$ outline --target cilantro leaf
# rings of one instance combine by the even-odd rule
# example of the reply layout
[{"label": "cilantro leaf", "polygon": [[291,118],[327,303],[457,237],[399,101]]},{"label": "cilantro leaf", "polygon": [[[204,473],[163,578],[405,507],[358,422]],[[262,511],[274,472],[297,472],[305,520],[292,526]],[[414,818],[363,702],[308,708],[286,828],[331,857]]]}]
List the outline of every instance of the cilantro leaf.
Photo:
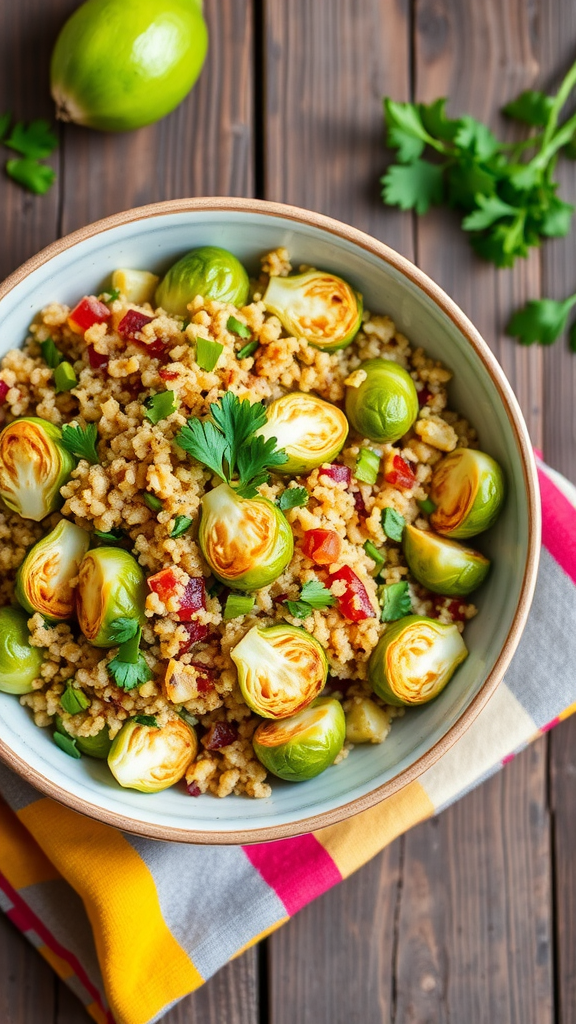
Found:
[{"label": "cilantro leaf", "polygon": [[156,717],[149,715],[137,715],[132,719],[139,724],[146,726],[155,728],[159,728]]},{"label": "cilantro leaf", "polygon": [[321,610],[336,604],[336,599],[329,589],[319,580],[311,580],[304,584],[302,588],[299,600],[295,601],[286,601],[286,606],[290,614],[297,618],[305,618],[309,616],[313,610]]},{"label": "cilantro leaf", "polygon": [[500,144],[494,135],[486,125],[469,115],[464,115],[460,120],[458,129],[454,137],[454,145],[483,161],[488,160],[498,151]]},{"label": "cilantro leaf", "polygon": [[228,441],[229,449],[229,468],[231,477],[235,472],[239,453],[244,447],[250,437],[267,422],[265,408],[259,403],[252,404],[249,400],[241,400],[232,392],[227,392],[218,404],[210,405],[210,413],[215,423],[220,429]]},{"label": "cilantro leaf", "polygon": [[450,206],[461,207],[467,210],[474,210],[478,195],[490,196],[494,195],[498,178],[496,173],[481,166],[467,157],[461,157],[460,161],[447,170],[447,197]]},{"label": "cilantro leaf", "polygon": [[269,476],[267,468],[283,464],[288,461],[288,457],[284,451],[276,448],[276,438],[272,437],[265,439],[260,435],[255,435],[237,452],[237,465],[240,481],[237,492],[240,496],[248,498],[256,496],[258,487],[267,482]]},{"label": "cilantro leaf", "polygon": [[125,535],[123,530],[119,528],[113,528],[109,531],[102,531],[95,529],[94,534],[98,539],[110,544],[115,544],[124,539]]},{"label": "cilantro leaf", "polygon": [[431,205],[439,205],[443,198],[443,170],[441,166],[433,164],[425,160],[416,159],[411,163],[404,165],[391,165],[381,179],[383,200],[389,205],[398,206],[401,210],[415,209],[418,214],[425,214]]},{"label": "cilantro leaf", "polygon": [[554,100],[542,92],[533,90],[525,90],[514,100],[504,106],[501,112],[510,117],[532,126],[544,126],[547,122]]},{"label": "cilantro leaf", "polygon": [[547,237],[563,237],[567,235],[570,229],[571,220],[574,210],[574,206],[561,200],[555,196],[551,196],[548,207],[543,211],[543,215],[539,223],[539,230],[541,234]]},{"label": "cilantro leaf", "polygon": [[3,139],[5,145],[29,158],[41,159],[50,155],[58,145],[58,139],[56,135],[51,129],[49,123],[43,119],[38,119],[31,122],[26,126],[23,122],[19,122],[14,125],[9,137]]},{"label": "cilantro leaf", "polygon": [[280,496],[277,501],[278,506],[283,512],[292,508],[305,506],[309,500],[309,495],[305,487],[296,487],[294,488],[287,488]]},{"label": "cilantro leaf", "polygon": [[484,229],[489,227],[496,221],[501,219],[506,216],[517,215],[517,209],[509,204],[500,199],[497,195],[489,196],[479,194],[474,198],[478,208],[474,210],[462,220],[462,228],[467,231],[475,231]]},{"label": "cilantro leaf", "polygon": [[387,97],[384,101],[385,114],[388,131],[387,138],[387,143],[389,147],[397,150],[398,160],[402,163],[409,163],[417,159],[423,151],[427,142],[430,137],[424,128],[418,108],[410,103],[397,103]]},{"label": "cilantro leaf", "polygon": [[229,454],[229,446],[226,438],[211,421],[202,422],[197,419],[189,419],[176,436],[175,440],[179,447],[205,465],[224,481],[229,480],[223,465]]},{"label": "cilantro leaf", "polygon": [[506,328],[508,334],[517,338],[522,345],[530,345],[537,343],[543,345],[551,345],[565,329],[570,311],[576,303],[576,294],[563,301],[558,301],[551,299],[531,300],[513,315]]},{"label": "cilantro leaf", "polygon": [[65,424],[62,429],[61,445],[69,452],[79,459],[84,459],[93,465],[100,464],[100,459],[96,447],[98,436],[96,424],[90,423],[84,428],[78,425]]},{"label": "cilantro leaf", "polygon": [[184,534],[189,529],[193,522],[193,519],[187,516],[181,515],[177,515],[175,518],[174,525],[170,533],[170,538],[176,538]]},{"label": "cilantro leaf", "polygon": [[429,104],[419,103],[419,110],[422,123],[426,131],[431,135],[437,138],[448,142],[453,140],[458,131],[461,124],[460,120],[449,119],[445,113],[446,98],[439,98]]},{"label": "cilantro leaf", "polygon": [[109,632],[109,637],[113,644],[122,644],[126,641],[132,639],[138,632],[140,627],[138,620],[126,617],[120,617],[113,620],[110,625]]},{"label": "cilantro leaf", "polygon": [[390,539],[397,542],[401,542],[403,533],[406,523],[403,516],[391,507],[385,507],[381,513],[381,520],[382,528],[386,536]]},{"label": "cilantro leaf", "polygon": [[25,188],[37,194],[42,195],[48,191],[56,179],[56,173],[51,167],[41,164],[36,160],[29,158],[15,159],[7,161],[6,170],[10,177]]},{"label": "cilantro leaf", "polygon": [[144,416],[154,425],[167,418],[178,409],[178,405],[174,391],[164,391],[156,394],[147,398],[144,403]]},{"label": "cilantro leaf", "polygon": [[381,608],[381,622],[390,622],[395,621],[410,613],[412,609],[411,601],[408,584],[405,580],[397,583],[385,585],[379,588],[378,592]]},{"label": "cilantro leaf", "polygon": [[117,655],[108,663],[107,667],[115,682],[118,687],[125,690],[130,690],[141,684],[151,680],[154,676],[139,648],[142,632],[141,627],[138,626],[136,633],[120,645]]},{"label": "cilantro leaf", "polygon": [[49,368],[54,369],[63,361],[64,357],[62,353],[57,348],[52,338],[49,338],[39,343],[42,355]]}]

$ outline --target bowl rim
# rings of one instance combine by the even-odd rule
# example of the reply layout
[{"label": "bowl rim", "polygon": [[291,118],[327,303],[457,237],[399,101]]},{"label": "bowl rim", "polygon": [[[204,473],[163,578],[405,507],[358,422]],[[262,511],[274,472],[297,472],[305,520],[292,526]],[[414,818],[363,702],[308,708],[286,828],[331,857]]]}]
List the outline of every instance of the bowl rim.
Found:
[{"label": "bowl rim", "polygon": [[295,206],[259,199],[228,197],[196,197],[170,200],[132,208],[96,221],[58,239],[26,261],[0,284],[0,302],[24,279],[58,255],[81,242],[120,226],[160,216],[193,212],[238,212],[268,215],[321,229],[375,255],[401,273],[426,294],[457,327],[481,360],[499,394],[514,434],[522,464],[528,510],[528,550],[519,600],[507,637],[494,666],[477,694],[448,732],[424,754],[393,778],[363,795],[332,809],[282,824],[222,831],[205,831],[151,823],[107,809],[69,792],[34,768],[0,740],[0,759],[39,791],[72,809],[126,832],[152,839],[193,844],[232,845],[266,842],[308,833],[337,823],[377,804],[419,778],[464,734],[496,690],[513,656],[526,623],[536,584],[540,549],[541,515],[536,464],[528,430],[515,395],[499,363],[478,331],[456,303],[431,279],[410,261],[390,247],[364,232],[333,218]]}]

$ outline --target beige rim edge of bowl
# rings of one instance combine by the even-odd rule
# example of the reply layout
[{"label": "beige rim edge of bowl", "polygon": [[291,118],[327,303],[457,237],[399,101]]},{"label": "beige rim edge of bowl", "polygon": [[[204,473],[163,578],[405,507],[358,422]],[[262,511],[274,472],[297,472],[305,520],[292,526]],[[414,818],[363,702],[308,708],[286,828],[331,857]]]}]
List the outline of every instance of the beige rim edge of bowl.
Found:
[{"label": "beige rim edge of bowl", "polygon": [[0,758],[38,790],[71,808],[117,828],[153,839],[199,844],[235,844],[263,842],[294,836],[329,826],[373,806],[415,780],[438,760],[465,732],[493,694],[512,658],[526,622],[536,583],[540,542],[540,508],[536,466],[527,428],[515,396],[499,364],[476,329],[455,303],[430,278],[397,252],[363,232],[323,215],[292,206],[260,200],[219,197],[205,197],[167,201],[128,210],[93,223],[58,240],[27,261],[0,285],[0,300],[31,273],[60,253],[86,239],[121,225],[162,215],[194,211],[236,211],[275,215],[287,220],[314,226],[353,243],[384,260],[423,290],[456,325],[480,357],[501,397],[514,433],[522,462],[528,506],[529,530],[527,559],[520,597],[509,633],[494,667],[479,692],[455,724],[430,750],[397,776],[361,797],[328,811],[286,824],[253,829],[207,832],[152,824],[109,811],[71,794],[35,770],[0,741]]}]

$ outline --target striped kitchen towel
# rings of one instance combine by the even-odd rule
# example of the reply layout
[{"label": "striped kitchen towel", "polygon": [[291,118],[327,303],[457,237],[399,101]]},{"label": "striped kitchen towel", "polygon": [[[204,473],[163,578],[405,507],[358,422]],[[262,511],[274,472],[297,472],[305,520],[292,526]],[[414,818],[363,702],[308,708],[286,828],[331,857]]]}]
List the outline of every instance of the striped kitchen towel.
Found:
[{"label": "striped kitchen towel", "polygon": [[307,903],[347,876],[414,824],[438,812],[500,768],[532,740],[576,710],[576,630],[566,631],[565,621],[576,623],[576,488],[539,461],[543,514],[543,553],[534,603],[527,628],[505,680],[465,735],[430,769],[391,798],[347,821],[301,837],[247,847],[206,847],[154,842],[124,834],[43,797],[3,766],[0,774],[0,906],[83,1002],[98,1024],[145,1024],[159,1019],[178,1000],[196,988],[229,959],[275,929]]}]

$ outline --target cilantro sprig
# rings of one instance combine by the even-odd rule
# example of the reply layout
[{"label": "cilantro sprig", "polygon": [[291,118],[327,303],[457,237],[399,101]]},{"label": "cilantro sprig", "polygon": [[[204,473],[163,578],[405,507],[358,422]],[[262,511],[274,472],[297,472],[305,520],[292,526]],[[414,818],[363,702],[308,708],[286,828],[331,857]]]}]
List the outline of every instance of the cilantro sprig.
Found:
[{"label": "cilantro sprig", "polygon": [[290,487],[285,489],[277,500],[278,507],[283,511],[298,507],[302,507],[308,504],[309,498],[309,494],[305,487]]},{"label": "cilantro sprig", "polygon": [[463,214],[462,225],[478,255],[500,267],[511,267],[517,258],[527,256],[530,248],[539,245],[543,238],[564,236],[568,233],[574,208],[557,196],[558,184],[552,177],[560,150],[570,157],[576,156],[576,113],[560,124],[560,113],[576,83],[576,62],[568,72],[554,97],[529,89],[502,109],[505,114],[530,127],[531,134],[521,142],[510,144],[500,142],[487,126],[467,114],[454,119],[447,116],[443,97],[429,104],[396,103],[388,97],[384,100],[388,146],[396,150],[397,163],[391,165],[382,178],[382,195],[385,203],[423,214],[433,205],[445,203]]},{"label": "cilantro sprig", "polygon": [[80,459],[86,459],[90,464],[94,465],[99,464],[100,460],[96,447],[98,436],[96,424],[90,423],[84,428],[78,425],[65,424],[62,429],[61,445],[68,451],[76,457]]},{"label": "cilantro sprig", "polygon": [[120,644],[117,654],[108,664],[107,668],[119,688],[128,691],[152,679],[154,674],[150,669],[140,649],[140,643],[143,630],[139,627],[134,635]]},{"label": "cilantro sprig", "polygon": [[22,155],[17,158],[8,160],[5,167],[7,174],[20,185],[28,190],[40,195],[45,194],[56,180],[56,172],[50,167],[40,161],[51,154],[58,145],[58,138],[45,119],[35,119],[27,125],[23,122],[15,122],[10,131],[11,113],[0,116],[0,139],[6,146]]},{"label": "cilantro sprig", "polygon": [[[535,343],[545,346],[552,345],[565,330],[571,310],[576,304],[576,293],[564,300],[555,300],[547,298],[536,300],[531,300],[511,317],[506,329],[509,335],[518,339],[521,344],[529,346]],[[576,321],[572,324],[569,334],[571,351],[576,352]]]},{"label": "cilantro sprig", "polygon": [[320,610],[332,606],[336,604],[336,599],[329,589],[319,580],[310,580],[304,584],[301,591],[299,600],[295,601],[287,600],[285,603],[288,610],[292,616],[299,618],[306,618],[315,609]]},{"label": "cilantro sprig", "polygon": [[232,392],[227,392],[218,403],[212,403],[209,408],[211,418],[203,422],[196,418],[189,419],[187,423],[176,436],[175,440],[179,447],[202,463],[225,482],[234,487],[239,496],[249,498],[257,497],[259,487],[269,480],[269,468],[286,463],[287,454],[276,447],[277,443],[274,437],[266,439],[256,432],[267,423],[265,409],[259,403],[251,404],[249,400],[242,400]]}]

